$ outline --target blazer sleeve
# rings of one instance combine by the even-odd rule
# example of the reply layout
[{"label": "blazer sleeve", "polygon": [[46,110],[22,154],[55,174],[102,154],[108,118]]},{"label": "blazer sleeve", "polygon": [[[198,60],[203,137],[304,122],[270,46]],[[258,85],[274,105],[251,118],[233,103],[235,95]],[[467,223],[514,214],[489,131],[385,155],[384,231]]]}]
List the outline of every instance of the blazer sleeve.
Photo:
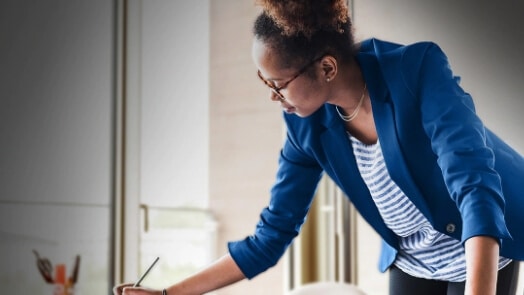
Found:
[{"label": "blazer sleeve", "polygon": [[460,79],[454,76],[449,65],[447,58],[441,49],[435,43],[425,43],[422,52],[419,71],[414,71],[419,79],[418,88],[414,90],[420,100],[421,116],[424,129],[431,142],[432,149],[438,158],[438,164],[441,169],[449,194],[460,211],[463,223],[462,242],[474,236],[485,235],[499,239],[510,238],[504,219],[505,202],[502,189],[500,176],[495,169],[494,152],[486,145],[486,129],[477,115],[471,96],[459,86]]},{"label": "blazer sleeve", "polygon": [[281,151],[278,170],[275,183],[271,190],[271,196],[269,204],[261,213],[254,234],[242,240],[228,243],[229,253],[247,278],[251,279],[258,274],[275,265],[281,257],[293,239],[297,236],[309,210],[316,188],[322,174],[322,170],[315,160],[304,153],[288,133],[288,136]]}]

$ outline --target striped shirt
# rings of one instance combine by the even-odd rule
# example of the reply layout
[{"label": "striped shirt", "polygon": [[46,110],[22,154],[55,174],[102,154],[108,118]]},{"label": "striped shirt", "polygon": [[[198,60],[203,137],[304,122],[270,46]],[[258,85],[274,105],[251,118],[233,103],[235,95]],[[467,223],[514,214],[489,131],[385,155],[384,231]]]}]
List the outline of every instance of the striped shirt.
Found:
[{"label": "striped shirt", "polygon": [[[395,183],[390,177],[386,167],[380,144],[367,145],[350,135],[351,141],[359,170],[363,179],[366,184],[384,222],[399,238],[400,249],[394,264],[403,271],[411,276],[429,279],[457,282],[465,281],[466,275],[466,265],[464,248],[461,242],[435,230],[429,222]],[[511,260],[500,256],[499,261],[499,269],[507,265]]]}]

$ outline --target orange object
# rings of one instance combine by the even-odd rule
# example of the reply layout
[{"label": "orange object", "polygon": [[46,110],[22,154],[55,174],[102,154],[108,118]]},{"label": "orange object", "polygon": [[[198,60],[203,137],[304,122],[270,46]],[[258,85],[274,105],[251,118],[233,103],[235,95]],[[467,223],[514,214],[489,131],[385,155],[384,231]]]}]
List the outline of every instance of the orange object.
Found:
[{"label": "orange object", "polygon": [[55,266],[55,284],[65,285],[66,283],[66,265],[64,264],[58,264],[56,265]]}]

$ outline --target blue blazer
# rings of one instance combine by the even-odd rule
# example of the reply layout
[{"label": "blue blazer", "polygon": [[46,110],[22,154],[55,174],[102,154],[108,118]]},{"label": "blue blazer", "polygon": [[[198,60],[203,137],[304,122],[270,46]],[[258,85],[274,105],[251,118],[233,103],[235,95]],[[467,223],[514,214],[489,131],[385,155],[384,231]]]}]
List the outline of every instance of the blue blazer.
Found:
[{"label": "blue blazer", "polygon": [[[524,261],[524,158],[483,125],[476,113],[471,97],[459,85],[459,79],[453,75],[445,55],[435,43],[423,42],[405,46],[372,39],[363,42],[357,57],[369,91],[376,128],[390,176],[437,230],[461,241],[480,235],[492,236],[500,241],[502,256]],[[305,219],[322,173],[327,173],[344,192],[362,216],[384,240],[379,262],[379,270],[384,271],[394,262],[398,247],[398,237],[385,225],[359,172],[343,122],[338,116],[333,105],[327,104],[307,118],[284,114],[288,132],[280,157],[276,182],[271,191],[270,204],[262,212],[255,233],[244,240],[229,243],[230,254],[249,279],[275,264],[298,232]]]}]

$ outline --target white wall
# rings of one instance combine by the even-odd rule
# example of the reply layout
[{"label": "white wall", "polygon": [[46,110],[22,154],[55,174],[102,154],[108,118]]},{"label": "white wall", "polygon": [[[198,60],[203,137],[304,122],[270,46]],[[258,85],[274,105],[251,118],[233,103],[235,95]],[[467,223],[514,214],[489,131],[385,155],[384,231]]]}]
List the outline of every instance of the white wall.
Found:
[{"label": "white wall", "polygon": [[[374,37],[399,43],[407,43],[425,40],[436,41],[447,54],[455,74],[462,77],[462,85],[473,97],[479,114],[487,126],[493,130],[520,152],[524,154],[524,140],[521,129],[524,124],[524,117],[520,114],[524,108],[524,100],[521,95],[524,91],[524,56],[524,43],[521,37],[523,11],[522,2],[509,0],[495,1],[462,1],[400,0],[394,1],[382,0],[374,1],[354,0],[354,21],[357,39]],[[379,248],[379,239],[361,218],[358,231],[359,283],[369,294],[387,294],[387,275],[379,274],[376,267]]]},{"label": "white wall", "polygon": [[37,271],[33,249],[50,258],[53,263],[66,263],[68,275],[72,269],[75,254],[80,254],[82,259],[78,289],[86,294],[102,294],[108,291],[110,209],[111,199],[111,179],[113,76],[113,1],[70,1],[52,0],[46,1],[10,0],[0,2],[0,253],[2,262],[0,266],[0,281],[4,294],[44,294],[47,286]]}]

